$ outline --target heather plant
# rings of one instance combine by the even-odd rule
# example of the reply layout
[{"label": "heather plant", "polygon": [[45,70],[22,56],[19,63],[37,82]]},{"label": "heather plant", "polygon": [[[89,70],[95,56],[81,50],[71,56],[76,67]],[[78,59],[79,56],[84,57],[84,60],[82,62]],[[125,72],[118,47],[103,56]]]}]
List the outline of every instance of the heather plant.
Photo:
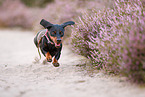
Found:
[{"label": "heather plant", "polygon": [[[37,31],[38,31],[41,29],[39,23],[42,18],[46,19],[51,22],[60,24],[66,21],[72,20],[78,16],[82,14],[80,13],[85,10],[95,8],[100,9],[107,5],[103,2],[106,2],[106,0],[0,0],[0,27],[18,27],[16,26],[26,29],[31,29]],[[65,36],[70,36],[70,32],[72,32],[68,29],[66,29],[66,33]]]},{"label": "heather plant", "polygon": [[73,48],[73,51],[88,58],[92,61],[92,64],[98,68],[104,69],[105,70],[110,73],[118,74],[120,73],[124,74],[129,77],[132,81],[145,82],[145,50],[145,27],[145,13],[143,9],[142,4],[139,0],[116,0],[116,1],[113,8],[109,9],[105,9],[100,11],[92,10],[92,11],[88,13],[84,13],[79,19],[78,23],[76,25],[73,30],[71,43]]},{"label": "heather plant", "polygon": [[122,51],[125,52],[121,54],[122,56],[121,69],[123,73],[124,74],[128,76],[130,78],[134,80],[132,81],[139,82],[145,82],[145,28],[144,30],[145,25],[144,23],[142,24],[138,24],[131,27],[135,27],[129,32],[132,32],[128,35],[130,35],[128,39],[124,40],[122,44],[123,44]]},{"label": "heather plant", "polygon": [[28,8],[18,0],[13,0],[15,1],[10,0],[6,0],[4,1],[3,1],[1,6],[0,7],[0,26],[3,27],[21,27],[27,29],[31,29],[32,27],[33,21],[33,17]]},{"label": "heather plant", "polygon": [[21,0],[23,3],[29,7],[37,7],[40,6],[38,7],[43,7],[47,5],[49,3],[54,2],[54,0]]},{"label": "heather plant", "polygon": [[[41,12],[36,16],[40,17],[36,20],[38,20],[36,24],[34,24],[34,27],[37,27],[33,29],[37,29],[35,30],[39,29],[37,30],[41,29],[38,27],[38,23],[42,18],[46,19],[51,22],[55,24],[56,23],[60,24],[66,21],[69,21],[74,19],[75,18],[76,18],[81,15],[81,12],[88,9],[89,8],[93,8],[97,6],[98,9],[98,7],[101,8],[105,6],[99,6],[100,3],[97,2],[100,0],[90,0],[92,1],[88,0],[55,0],[55,2],[53,3],[48,4],[45,8],[44,7],[42,11],[41,9]],[[69,37],[70,35],[71,30],[70,29],[66,29],[65,37]]]}]

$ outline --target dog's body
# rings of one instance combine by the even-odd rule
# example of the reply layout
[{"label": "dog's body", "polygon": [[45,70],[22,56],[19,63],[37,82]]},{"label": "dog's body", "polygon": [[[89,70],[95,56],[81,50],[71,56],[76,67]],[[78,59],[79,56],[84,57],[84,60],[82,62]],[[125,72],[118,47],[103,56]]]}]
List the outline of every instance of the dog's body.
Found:
[{"label": "dog's body", "polygon": [[58,61],[60,57],[61,53],[62,45],[62,41],[64,34],[64,28],[68,25],[72,25],[75,23],[72,21],[66,22],[60,25],[56,25],[52,24],[47,21],[43,19],[42,19],[40,23],[45,29],[46,27],[46,29],[39,31],[34,39],[34,42],[37,48],[41,50],[42,54],[46,57],[46,61],[50,62],[52,61],[52,57],[54,57],[53,61],[53,65],[56,67],[60,66],[59,65]]}]

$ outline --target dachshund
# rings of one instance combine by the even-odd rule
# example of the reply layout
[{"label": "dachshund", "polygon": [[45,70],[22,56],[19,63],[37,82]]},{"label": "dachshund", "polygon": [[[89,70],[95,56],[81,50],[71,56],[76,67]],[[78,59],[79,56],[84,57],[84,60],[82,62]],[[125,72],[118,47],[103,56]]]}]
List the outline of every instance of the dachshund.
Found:
[{"label": "dachshund", "polygon": [[[46,60],[47,62],[52,62],[52,64],[54,65],[52,66],[59,67],[60,64],[58,62],[59,59],[61,54],[62,46],[62,42],[64,34],[65,29],[64,28],[69,25],[73,25],[76,23],[72,21],[70,21],[66,22],[60,25],[56,24],[53,24],[49,22],[44,19],[43,18],[40,22],[40,23],[45,29],[42,30],[38,32],[34,39],[34,42],[36,46],[38,49],[38,50],[40,57],[41,60],[41,54],[40,56],[39,47],[42,53],[46,58]],[[53,63],[52,61],[52,57],[53,59]]]}]

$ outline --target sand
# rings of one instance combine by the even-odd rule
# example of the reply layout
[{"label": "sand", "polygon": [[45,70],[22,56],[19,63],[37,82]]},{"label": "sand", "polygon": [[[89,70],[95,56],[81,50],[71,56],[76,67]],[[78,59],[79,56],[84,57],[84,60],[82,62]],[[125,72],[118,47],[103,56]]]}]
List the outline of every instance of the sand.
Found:
[{"label": "sand", "polygon": [[[72,52],[68,46],[63,46],[62,54],[60,59],[59,61],[61,65],[57,68],[52,65],[51,63],[45,64],[43,64],[44,57],[43,56],[39,63],[35,59],[40,57],[39,56],[36,48],[33,42],[33,39],[35,35],[34,32],[15,30],[0,30],[0,86],[0,97],[145,97],[145,88],[126,82],[124,77],[115,77],[103,74],[102,72],[96,70],[94,71],[90,70],[88,67],[78,66],[81,64],[86,61],[86,59],[73,53]],[[87,67],[87,70],[82,69]]]}]

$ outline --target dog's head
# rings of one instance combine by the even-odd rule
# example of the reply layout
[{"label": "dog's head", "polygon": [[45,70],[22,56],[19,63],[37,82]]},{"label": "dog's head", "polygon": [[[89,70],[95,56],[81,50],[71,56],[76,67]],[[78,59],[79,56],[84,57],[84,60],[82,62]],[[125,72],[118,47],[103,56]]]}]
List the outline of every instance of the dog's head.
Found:
[{"label": "dog's head", "polygon": [[72,21],[69,21],[64,23],[60,25],[56,24],[53,24],[43,19],[42,19],[40,23],[43,27],[48,29],[50,38],[54,43],[55,44],[55,48],[56,46],[57,48],[61,46],[59,45],[63,42],[62,41],[64,34],[64,29],[66,26],[76,24]]}]

